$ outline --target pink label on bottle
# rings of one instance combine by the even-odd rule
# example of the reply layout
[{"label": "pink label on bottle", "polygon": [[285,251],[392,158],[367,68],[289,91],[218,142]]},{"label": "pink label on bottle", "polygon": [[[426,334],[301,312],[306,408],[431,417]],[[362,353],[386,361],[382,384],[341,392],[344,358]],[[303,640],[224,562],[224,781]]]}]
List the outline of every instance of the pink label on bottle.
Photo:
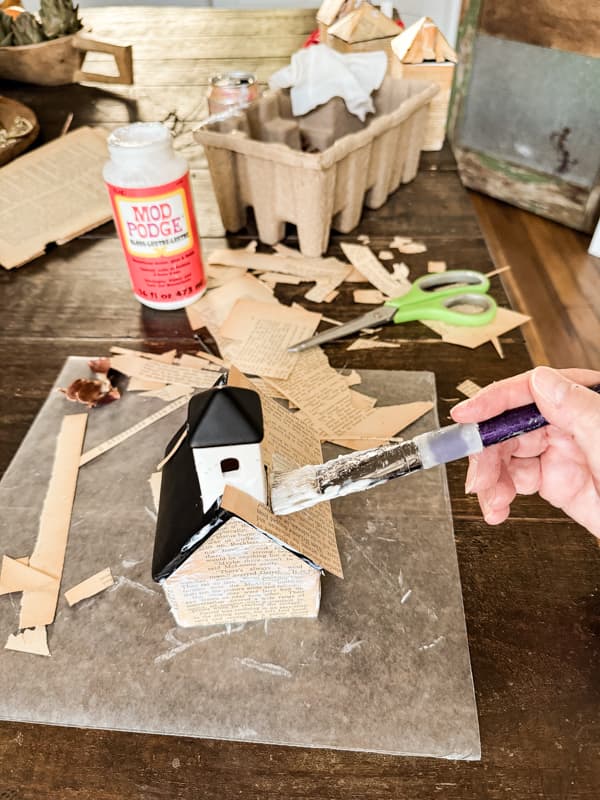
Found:
[{"label": "pink label on bottle", "polygon": [[115,221],[129,269],[133,291],[139,298],[156,304],[181,302],[202,292],[206,284],[188,174],[167,184],[143,189],[125,188],[107,184]]}]

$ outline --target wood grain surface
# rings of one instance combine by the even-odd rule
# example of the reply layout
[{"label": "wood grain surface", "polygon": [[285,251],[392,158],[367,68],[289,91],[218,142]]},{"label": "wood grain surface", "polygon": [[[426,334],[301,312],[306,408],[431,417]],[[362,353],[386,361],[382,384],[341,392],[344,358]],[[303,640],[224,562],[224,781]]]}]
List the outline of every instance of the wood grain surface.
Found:
[{"label": "wood grain surface", "polygon": [[593,56],[600,56],[600,5],[588,0],[530,0],[525,5],[515,0],[505,0],[500,3],[493,0],[484,0],[480,19],[482,31],[501,38]]},{"label": "wood grain surface", "polygon": [[[484,525],[475,499],[464,494],[465,463],[447,466],[481,729],[483,754],[481,763],[454,762],[75,729],[7,722],[0,724],[1,800],[160,800],[214,798],[348,799],[473,800],[597,800],[600,781],[599,662],[600,650],[600,551],[592,537],[535,496],[519,499],[508,522],[496,529]],[[0,395],[0,469],[5,470],[67,355],[106,354],[112,343],[159,352],[172,347],[191,353],[199,349],[182,311],[162,313],[140,307],[132,296],[113,226],[109,224],[17,270],[0,273],[3,373]],[[176,130],[178,146],[194,157],[195,170],[203,172],[203,158],[185,137],[201,116],[207,76],[221,67],[252,66],[264,77],[283,62],[314,25],[309,12],[221,12],[202,9],[115,8],[84,11],[96,34],[134,43],[135,87],[68,86],[59,92],[5,83],[1,93],[29,103],[37,113],[45,140],[57,135],[68,111],[74,111],[74,125],[93,124],[110,126],[137,119],[166,118]],[[444,260],[452,267],[494,268],[469,198],[459,181],[448,149],[424,155],[416,180],[398,190],[378,212],[367,211],[358,230],[346,237],[334,236],[329,253],[340,256],[339,242],[366,232],[375,251],[386,248],[395,234],[422,238],[428,248],[426,254],[404,257],[413,277],[425,273],[427,260]],[[325,348],[334,366],[435,371],[442,424],[459,396],[455,386],[467,377],[482,385],[529,368],[531,362],[519,329],[502,337],[503,361],[489,344],[472,351],[443,343],[417,322],[386,329],[385,338],[402,343],[399,349],[348,352],[342,341]],[[358,313],[352,302],[353,283],[322,311],[345,321]],[[285,301],[301,300],[306,286],[279,286],[276,295]],[[252,224],[240,235],[228,238],[230,246],[241,246],[256,235]],[[499,277],[492,278],[495,299],[508,304]],[[223,239],[204,238],[204,251],[223,245]],[[295,244],[295,231],[289,228],[288,244]]]}]

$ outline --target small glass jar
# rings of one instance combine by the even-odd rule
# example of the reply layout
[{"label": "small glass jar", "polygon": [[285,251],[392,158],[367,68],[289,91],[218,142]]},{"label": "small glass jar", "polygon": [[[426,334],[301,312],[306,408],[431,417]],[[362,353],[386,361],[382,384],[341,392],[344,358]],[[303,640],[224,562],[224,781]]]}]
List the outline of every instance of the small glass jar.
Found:
[{"label": "small glass jar", "polygon": [[181,308],[194,302],[205,292],[206,282],[186,160],[173,150],[171,132],[161,123],[134,123],[115,130],[108,138],[110,159],[105,165],[103,174],[111,200],[115,222],[128,266],[134,295],[139,302],[153,309],[168,310]]}]

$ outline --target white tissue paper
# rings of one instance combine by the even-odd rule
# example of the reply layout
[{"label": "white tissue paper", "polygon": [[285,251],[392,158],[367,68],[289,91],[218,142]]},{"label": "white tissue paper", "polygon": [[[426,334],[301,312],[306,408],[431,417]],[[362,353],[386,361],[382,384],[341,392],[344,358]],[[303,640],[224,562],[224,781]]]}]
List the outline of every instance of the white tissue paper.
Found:
[{"label": "white tissue paper", "polygon": [[374,111],[371,93],[381,85],[387,68],[387,54],[382,51],[368,53],[342,54],[322,44],[308,47],[293,54],[290,65],[274,73],[269,80],[270,89],[290,88],[291,103],[294,116],[303,115],[334,97],[338,96],[343,99],[349,112],[357,116],[361,121],[365,120],[366,114]]}]

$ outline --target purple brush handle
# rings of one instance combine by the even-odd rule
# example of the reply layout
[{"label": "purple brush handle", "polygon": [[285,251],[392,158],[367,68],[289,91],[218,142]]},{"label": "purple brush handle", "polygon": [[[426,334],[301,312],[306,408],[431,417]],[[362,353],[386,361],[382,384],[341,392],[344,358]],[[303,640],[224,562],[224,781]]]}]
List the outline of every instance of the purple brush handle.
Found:
[{"label": "purple brush handle", "polygon": [[[538,429],[548,424],[536,405],[532,403],[524,406],[509,410],[478,424],[478,428],[484,448],[496,444],[518,435]],[[588,388],[595,392],[600,393],[600,384]]]}]

